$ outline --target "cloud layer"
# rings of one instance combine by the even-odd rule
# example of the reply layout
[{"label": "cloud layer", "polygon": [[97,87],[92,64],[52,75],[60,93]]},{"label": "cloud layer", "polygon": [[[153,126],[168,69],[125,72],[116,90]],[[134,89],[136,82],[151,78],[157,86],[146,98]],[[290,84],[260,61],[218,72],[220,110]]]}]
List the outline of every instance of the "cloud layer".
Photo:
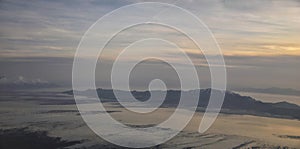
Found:
[{"label": "cloud layer", "polygon": [[[190,11],[204,21],[214,34],[225,56],[225,60],[228,70],[228,74],[229,86],[251,86],[264,87],[281,86],[289,88],[296,88],[300,89],[299,83],[300,70],[295,68],[299,68],[300,48],[300,4],[298,0],[282,1],[254,0],[246,3],[238,0],[206,0],[198,1],[194,0],[184,1],[167,1],[162,2],[174,4]],[[44,78],[52,82],[63,82],[70,84],[72,64],[72,60],[78,44],[83,34],[94,22],[107,13],[115,9],[125,5],[144,1],[130,0],[114,0],[96,1],[92,0],[84,1],[52,1],[44,0],[32,3],[19,0],[2,0],[0,4],[0,69],[3,74],[15,77],[22,75],[26,77],[31,76],[34,78]],[[127,44],[135,37],[136,33],[141,33],[149,35],[159,34],[179,42],[196,64],[199,72],[204,72],[209,75],[205,59],[199,50],[191,43],[186,40],[176,32],[167,28],[162,28],[158,26],[145,26],[147,27],[134,28],[128,32],[123,32],[119,39],[111,46],[107,47],[106,51],[102,55],[105,63],[111,64],[112,58],[118,53],[115,45]],[[150,47],[140,47],[141,50],[157,50],[159,53],[159,48],[170,48],[169,52],[163,53],[165,58],[176,58],[174,53],[170,47],[153,45]],[[134,59],[134,56],[128,57],[127,63]],[[98,40],[102,40],[107,35],[100,35]],[[100,77],[98,82],[104,82],[107,80]],[[198,28],[190,28],[191,32]],[[202,80],[209,80],[208,76]],[[179,64],[181,58],[177,58]],[[141,11],[136,13],[145,13]],[[180,18],[174,18],[179,20],[180,24]]]}]

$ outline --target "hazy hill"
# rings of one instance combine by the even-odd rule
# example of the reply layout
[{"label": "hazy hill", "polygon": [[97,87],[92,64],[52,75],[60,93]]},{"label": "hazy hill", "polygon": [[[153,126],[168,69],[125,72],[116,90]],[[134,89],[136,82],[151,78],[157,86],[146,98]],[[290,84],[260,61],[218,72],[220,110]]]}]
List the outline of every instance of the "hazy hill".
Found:
[{"label": "hazy hill", "polygon": [[[267,103],[256,100],[254,98],[247,96],[242,96],[234,92],[226,91],[225,93],[225,97],[221,113],[243,114],[247,114],[260,116],[277,117],[285,118],[296,119],[300,120],[300,106],[286,102],[271,103]],[[162,106],[167,107],[173,107],[177,106],[180,98],[181,92],[178,90],[168,90],[166,97]],[[201,89],[200,92],[200,97],[198,105],[198,111],[204,111],[207,106],[209,100],[211,89]],[[115,102],[117,101],[113,92],[113,90],[109,89],[97,89],[98,96],[100,97],[101,101],[106,102]],[[144,101],[150,98],[150,91],[131,91],[132,95],[137,99],[141,101]],[[181,93],[191,95],[197,91],[195,89],[190,91],[184,91]],[[78,93],[88,96],[91,90],[83,91]],[[67,91],[63,93],[73,94],[73,91]],[[127,91],[117,91],[123,93],[129,92]],[[153,91],[156,92],[165,92],[163,91]],[[221,91],[217,91],[217,93],[221,93]],[[184,99],[187,100],[189,99]]]},{"label": "hazy hill", "polygon": [[238,88],[233,90],[238,91],[249,92],[260,93],[275,94],[284,95],[289,95],[300,96],[300,91],[298,90],[287,88],[281,88],[274,87],[270,88]]}]

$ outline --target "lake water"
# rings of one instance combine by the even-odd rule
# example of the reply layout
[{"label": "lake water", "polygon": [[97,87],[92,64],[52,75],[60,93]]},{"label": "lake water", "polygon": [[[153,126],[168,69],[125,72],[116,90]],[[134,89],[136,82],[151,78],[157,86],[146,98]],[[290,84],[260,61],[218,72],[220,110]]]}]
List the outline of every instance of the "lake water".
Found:
[{"label": "lake water", "polygon": [[[22,128],[26,128],[32,131],[47,131],[50,136],[60,137],[64,140],[73,141],[81,141],[83,142],[71,147],[86,148],[96,148],[119,147],[113,145],[97,136],[92,130],[90,130],[82,119],[75,105],[73,96],[61,94],[60,92],[53,92],[42,91],[40,92],[0,92],[0,129]],[[231,148],[240,146],[245,148],[257,146],[265,146],[269,147],[288,146],[296,148],[300,148],[300,134],[300,121],[294,120],[243,115],[236,115],[220,114],[211,128],[203,134],[197,132],[203,113],[199,113],[195,114],[186,129],[174,138],[159,146],[159,148],[187,148],[191,147],[200,148]],[[138,115],[123,108],[110,103],[105,103],[108,111],[116,111],[109,114],[122,123],[133,125],[148,125],[162,122],[171,115],[174,109],[170,108],[162,108],[148,115]],[[102,114],[101,111],[96,111],[88,114]],[[295,136],[295,138],[289,138],[289,136]]]}]

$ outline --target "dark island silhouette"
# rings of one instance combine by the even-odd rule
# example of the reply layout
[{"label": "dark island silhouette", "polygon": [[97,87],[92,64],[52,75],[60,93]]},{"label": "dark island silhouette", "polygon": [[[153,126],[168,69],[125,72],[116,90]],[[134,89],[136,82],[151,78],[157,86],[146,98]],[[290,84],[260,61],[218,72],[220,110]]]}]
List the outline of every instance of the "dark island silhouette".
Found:
[{"label": "dark island silhouette", "polygon": [[[248,96],[243,96],[239,94],[229,91],[225,91],[225,96],[221,111],[221,113],[232,114],[243,114],[268,117],[273,117],[291,119],[295,119],[300,120],[300,106],[291,103],[285,102],[272,103],[268,103],[260,101]],[[194,94],[197,90],[182,91],[178,90],[167,90],[166,97],[161,107],[176,107],[179,102],[181,94]],[[199,101],[196,109],[200,112],[204,112],[208,104],[210,95],[212,89],[202,89],[197,91],[201,92],[200,93]],[[98,88],[97,91],[99,97],[102,102],[118,102],[116,98],[112,89],[106,89]],[[131,93],[136,99],[142,101],[146,101],[151,95],[149,91],[130,91]],[[92,90],[88,90],[84,91],[76,91],[81,95],[85,96],[89,96]],[[62,92],[66,94],[73,95],[73,90]],[[119,92],[124,93],[129,92],[129,91],[116,90]],[[222,91],[217,90],[216,93],[221,93]],[[156,92],[164,92],[166,91],[161,91],[157,90]],[[188,99],[182,99],[185,100],[190,100]]]}]

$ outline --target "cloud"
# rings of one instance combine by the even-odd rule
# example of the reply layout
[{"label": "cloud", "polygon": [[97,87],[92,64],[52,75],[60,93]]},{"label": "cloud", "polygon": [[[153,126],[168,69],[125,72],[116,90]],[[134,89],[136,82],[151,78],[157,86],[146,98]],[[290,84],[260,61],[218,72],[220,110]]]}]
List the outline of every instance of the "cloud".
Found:
[{"label": "cloud", "polygon": [[[0,14],[1,35],[0,39],[1,57],[32,56],[39,57],[45,55],[72,57],[83,33],[97,20],[105,14],[124,5],[143,1],[123,1],[119,0],[107,1],[76,1],[69,2],[67,1],[50,1],[46,0],[33,3],[28,3],[17,0],[11,1],[1,1]],[[206,0],[202,1],[176,1],[175,4],[193,12],[203,20],[212,30],[222,48],[226,54],[264,54],[269,53],[269,49],[258,46],[266,42],[270,45],[281,43],[299,46],[294,44],[299,43],[299,34],[300,29],[299,25],[300,21],[298,16],[300,12],[299,6],[299,2],[295,1],[279,2],[281,1],[252,1],[248,3],[236,0],[231,1],[215,0]],[[279,47],[277,54],[287,53],[291,55],[295,53],[300,54],[299,50],[291,53],[284,48]],[[152,30],[151,33],[161,33],[161,30]],[[168,36],[178,36],[169,32]],[[174,3],[174,1],[162,1],[168,3]],[[133,32],[129,37],[136,34]],[[197,28],[191,28],[192,31]]]},{"label": "cloud", "polygon": [[[216,38],[225,56],[225,60],[228,69],[230,85],[267,86],[280,86],[299,88],[299,70],[294,68],[299,68],[300,42],[299,34],[300,30],[300,18],[299,20],[300,8],[299,1],[265,1],[267,0],[246,2],[240,1],[215,0],[187,1],[176,1],[175,5],[185,8],[195,14],[207,24]],[[93,23],[105,14],[124,5],[143,1],[132,0],[100,1],[88,0],[90,1],[56,1],[44,0],[32,3],[19,0],[1,0],[0,5],[0,70],[6,74],[12,82],[11,78],[19,78],[13,81],[21,81],[19,75],[25,76],[22,80],[28,83],[41,82],[36,79],[28,79],[27,75],[36,78],[44,78],[50,82],[71,82],[72,59],[82,35]],[[153,27],[134,29],[124,35],[123,38],[115,42],[107,51],[107,56],[104,62],[111,63],[110,55],[116,54],[118,50],[113,50],[120,45],[128,44],[130,41],[143,36],[135,36],[136,33],[151,34],[151,35],[160,34],[181,44],[194,61],[198,65],[200,70],[208,68],[205,64],[205,58],[190,44],[186,44],[182,38],[178,37],[178,33],[163,28]],[[165,58],[177,58],[170,48],[170,52],[162,53]],[[157,50],[159,53],[160,48],[154,46],[149,49],[141,47],[141,50]],[[98,40],[102,40],[108,35],[100,35]],[[197,30],[197,28],[190,28],[191,32]],[[175,3],[172,0],[162,2]],[[4,81],[3,77],[0,81]]]}]

